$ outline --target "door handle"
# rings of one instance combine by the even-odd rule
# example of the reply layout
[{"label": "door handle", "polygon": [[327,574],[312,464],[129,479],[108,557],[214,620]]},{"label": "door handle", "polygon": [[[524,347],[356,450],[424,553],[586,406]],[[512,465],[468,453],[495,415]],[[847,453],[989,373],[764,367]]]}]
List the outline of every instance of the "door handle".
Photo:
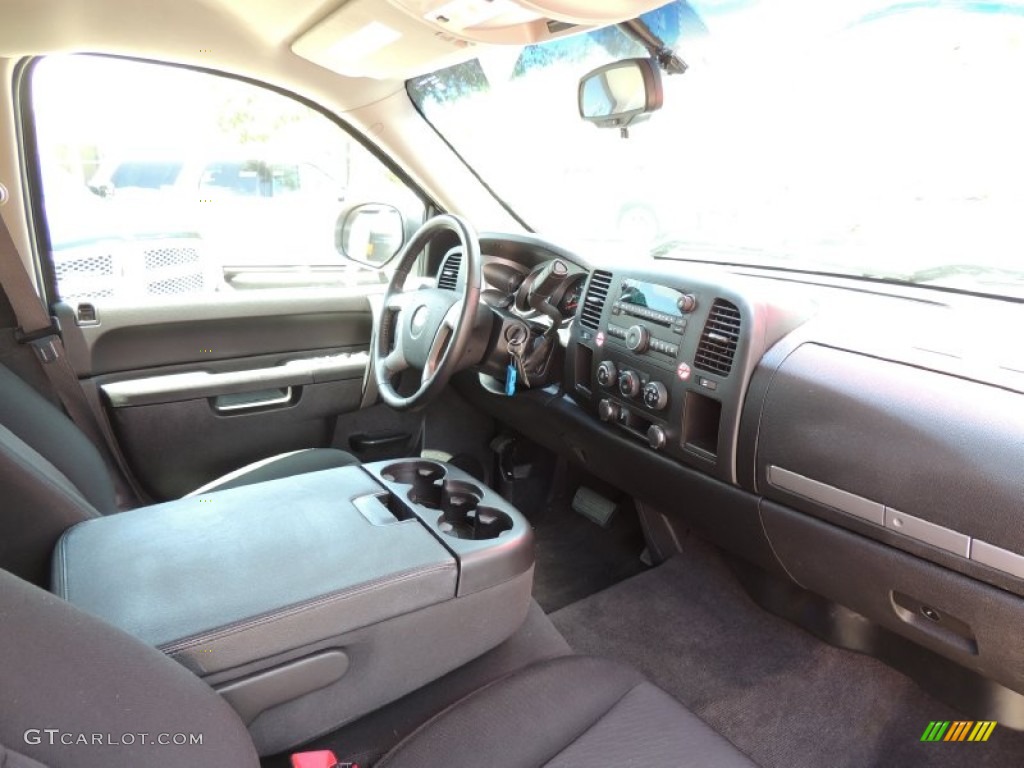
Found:
[{"label": "door handle", "polygon": [[237,393],[216,396],[212,401],[213,409],[219,413],[227,413],[231,414],[264,409],[276,406],[283,406],[293,402],[293,387],[286,387],[261,390],[253,392]]},{"label": "door handle", "polygon": [[412,439],[412,435],[408,433],[388,433],[384,434],[357,434],[349,437],[349,445],[357,453],[364,451],[376,449],[382,449],[396,446],[400,444],[407,443]]}]

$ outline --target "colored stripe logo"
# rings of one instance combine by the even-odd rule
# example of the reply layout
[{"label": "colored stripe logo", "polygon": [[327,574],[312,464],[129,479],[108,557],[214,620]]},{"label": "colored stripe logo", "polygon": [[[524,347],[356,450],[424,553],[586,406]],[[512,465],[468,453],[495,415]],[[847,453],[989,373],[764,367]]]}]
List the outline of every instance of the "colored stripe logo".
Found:
[{"label": "colored stripe logo", "polygon": [[919,741],[926,742],[962,742],[966,741],[975,742],[984,742],[988,740],[997,725],[997,721],[930,721]]}]

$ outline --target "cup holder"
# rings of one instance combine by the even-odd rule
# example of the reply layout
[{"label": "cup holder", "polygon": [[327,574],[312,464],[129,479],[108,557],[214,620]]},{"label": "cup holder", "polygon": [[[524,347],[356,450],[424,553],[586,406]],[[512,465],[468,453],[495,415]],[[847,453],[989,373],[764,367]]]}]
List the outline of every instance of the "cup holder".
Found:
[{"label": "cup holder", "polygon": [[513,527],[513,521],[509,515],[495,508],[480,505],[480,496],[458,490],[447,494],[442,503],[442,513],[437,523],[442,533],[455,538],[473,540],[488,540],[496,538]]},{"label": "cup holder", "polygon": [[392,464],[384,468],[381,472],[381,476],[387,481],[415,486],[432,484],[445,477],[446,471],[443,466],[429,461],[405,461]]},{"label": "cup holder", "polygon": [[479,506],[485,492],[479,487],[470,483],[445,479],[447,472],[443,466],[429,461],[405,461],[392,464],[381,470],[381,477],[387,481],[410,486],[406,496],[411,503],[428,509],[442,511],[437,523],[441,532],[454,538],[470,540],[487,540],[496,538],[513,527],[512,518],[506,513],[493,507]]}]

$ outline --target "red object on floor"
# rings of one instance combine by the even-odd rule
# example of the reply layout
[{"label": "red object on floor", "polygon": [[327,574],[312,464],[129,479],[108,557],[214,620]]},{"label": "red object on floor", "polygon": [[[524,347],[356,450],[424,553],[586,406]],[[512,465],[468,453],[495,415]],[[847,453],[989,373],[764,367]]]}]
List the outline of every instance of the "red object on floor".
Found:
[{"label": "red object on floor", "polygon": [[336,768],[338,762],[333,752],[328,750],[317,751],[297,753],[292,754],[291,759],[292,768]]}]

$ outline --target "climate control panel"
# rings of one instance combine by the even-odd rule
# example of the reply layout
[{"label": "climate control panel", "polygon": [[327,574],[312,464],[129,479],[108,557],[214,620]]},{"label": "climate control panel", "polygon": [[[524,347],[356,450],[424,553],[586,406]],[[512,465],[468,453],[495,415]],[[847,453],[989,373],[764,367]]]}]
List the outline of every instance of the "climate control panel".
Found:
[{"label": "climate control panel", "polygon": [[628,368],[619,369],[611,360],[605,360],[598,367],[596,376],[598,384],[601,388],[617,392],[623,398],[629,400],[639,400],[644,407],[652,411],[662,411],[668,407],[670,400],[669,388],[665,384],[648,373]]},{"label": "climate control panel", "polygon": [[654,411],[660,411],[665,409],[669,402],[669,393],[667,387],[659,381],[651,380],[643,388],[642,392],[644,405],[648,408]]},{"label": "climate control panel", "polygon": [[629,399],[634,398],[640,393],[642,384],[640,376],[637,372],[628,369],[620,372],[618,378],[618,389],[620,394],[625,398]]},{"label": "climate control panel", "polygon": [[631,431],[640,439],[645,439],[653,450],[662,450],[669,442],[670,430],[665,421],[672,401],[670,388],[661,378],[669,379],[667,372],[653,371],[626,361],[618,363],[606,358],[597,366],[596,373],[597,384],[603,395],[598,404],[598,416],[603,421],[616,424]]},{"label": "climate control panel", "polygon": [[597,381],[600,386],[607,388],[612,386],[617,382],[618,376],[617,367],[613,362],[606,360],[599,365],[596,375]]}]

